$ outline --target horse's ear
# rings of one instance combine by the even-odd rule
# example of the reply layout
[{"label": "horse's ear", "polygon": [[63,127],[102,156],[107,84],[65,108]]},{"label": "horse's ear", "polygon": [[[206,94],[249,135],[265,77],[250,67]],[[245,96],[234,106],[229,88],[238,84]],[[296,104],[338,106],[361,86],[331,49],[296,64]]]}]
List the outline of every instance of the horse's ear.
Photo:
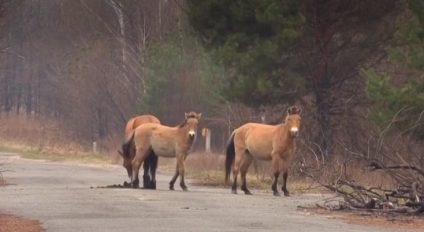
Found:
[{"label": "horse's ear", "polygon": [[122,151],[118,150],[119,155],[124,158],[124,153],[123,155]]},{"label": "horse's ear", "polygon": [[296,114],[300,114],[302,110],[301,109],[300,107],[296,106],[292,106],[288,108],[287,112],[289,115]]},{"label": "horse's ear", "polygon": [[198,113],[200,114],[197,114],[197,118],[199,121],[202,115],[202,113]]},{"label": "horse's ear", "polygon": [[185,113],[185,119],[187,119],[189,115],[189,113]]},{"label": "horse's ear", "polygon": [[290,106],[287,110],[287,114],[290,115],[294,113],[292,113],[293,111],[293,106]]}]

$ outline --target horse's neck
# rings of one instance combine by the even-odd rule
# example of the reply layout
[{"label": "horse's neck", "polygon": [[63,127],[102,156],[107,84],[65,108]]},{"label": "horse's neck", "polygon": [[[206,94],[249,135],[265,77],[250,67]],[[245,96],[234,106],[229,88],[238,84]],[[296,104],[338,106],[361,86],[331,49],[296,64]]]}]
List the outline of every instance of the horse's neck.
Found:
[{"label": "horse's neck", "polygon": [[295,143],[295,139],[291,136],[290,135],[290,130],[287,123],[283,123],[279,125],[278,124],[277,133],[280,138],[280,139],[285,140],[289,143]]},{"label": "horse's neck", "polygon": [[183,127],[179,126],[176,126],[175,128],[174,126],[175,132],[178,136],[181,136],[181,138],[184,138],[187,133],[188,135],[188,127],[184,126]]},{"label": "horse's neck", "polygon": [[179,141],[180,145],[187,146],[187,147],[189,150],[194,143],[194,140],[190,140],[188,136],[188,132],[189,128],[185,126],[181,127],[177,126],[176,128],[175,126],[177,136]]},{"label": "horse's neck", "polygon": [[183,133],[188,131],[188,127],[184,125],[182,126],[179,125],[173,128],[175,129],[177,133]]}]

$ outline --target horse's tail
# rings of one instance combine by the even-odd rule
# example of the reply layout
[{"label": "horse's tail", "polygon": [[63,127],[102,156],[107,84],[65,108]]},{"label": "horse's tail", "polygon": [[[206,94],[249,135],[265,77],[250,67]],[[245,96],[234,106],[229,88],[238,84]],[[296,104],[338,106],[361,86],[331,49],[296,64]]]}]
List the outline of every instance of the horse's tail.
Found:
[{"label": "horse's tail", "polygon": [[126,158],[130,157],[131,151],[131,147],[134,141],[134,139],[135,131],[134,131],[130,134],[132,135],[128,138],[126,140],[122,145],[122,156],[124,157],[128,157]]},{"label": "horse's tail", "polygon": [[227,184],[229,179],[230,174],[232,165],[234,161],[235,156],[235,152],[234,141],[235,132],[233,132],[229,140],[226,150],[225,170],[225,184]]}]

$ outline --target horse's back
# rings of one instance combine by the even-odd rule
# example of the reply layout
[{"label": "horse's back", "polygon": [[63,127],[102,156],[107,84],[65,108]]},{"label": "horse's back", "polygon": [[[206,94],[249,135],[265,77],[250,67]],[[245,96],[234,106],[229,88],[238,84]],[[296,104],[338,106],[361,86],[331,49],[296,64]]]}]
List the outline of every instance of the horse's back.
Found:
[{"label": "horse's back", "polygon": [[155,123],[143,123],[135,129],[135,136],[138,137],[146,137],[146,136],[153,140],[170,139],[174,138],[176,136],[175,132],[174,134],[175,128]]},{"label": "horse's back", "polygon": [[152,115],[141,115],[134,118],[133,130],[142,124],[147,123],[153,123],[160,124],[160,120],[154,116]]},{"label": "horse's back", "polygon": [[263,124],[257,123],[247,123],[236,129],[236,133],[240,136],[244,137],[246,139],[250,137],[259,137],[272,135],[276,129],[276,126]]},{"label": "horse's back", "polygon": [[128,121],[126,125],[124,133],[126,139],[127,138],[128,138],[134,130],[136,128],[142,124],[147,123],[155,123],[160,124],[160,120],[154,116],[152,115],[141,115],[134,117],[129,120]]}]

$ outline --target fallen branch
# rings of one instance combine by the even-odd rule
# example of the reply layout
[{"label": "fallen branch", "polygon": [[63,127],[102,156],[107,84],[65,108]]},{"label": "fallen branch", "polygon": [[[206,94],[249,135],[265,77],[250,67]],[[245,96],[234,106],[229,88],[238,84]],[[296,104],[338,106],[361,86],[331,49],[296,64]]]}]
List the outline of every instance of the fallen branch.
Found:
[{"label": "fallen branch", "polygon": [[379,164],[375,161],[372,161],[369,166],[371,170],[371,171],[378,170],[398,169],[413,170],[420,174],[423,178],[424,176],[424,172],[423,170],[419,168],[414,166],[404,165],[386,166]]}]

